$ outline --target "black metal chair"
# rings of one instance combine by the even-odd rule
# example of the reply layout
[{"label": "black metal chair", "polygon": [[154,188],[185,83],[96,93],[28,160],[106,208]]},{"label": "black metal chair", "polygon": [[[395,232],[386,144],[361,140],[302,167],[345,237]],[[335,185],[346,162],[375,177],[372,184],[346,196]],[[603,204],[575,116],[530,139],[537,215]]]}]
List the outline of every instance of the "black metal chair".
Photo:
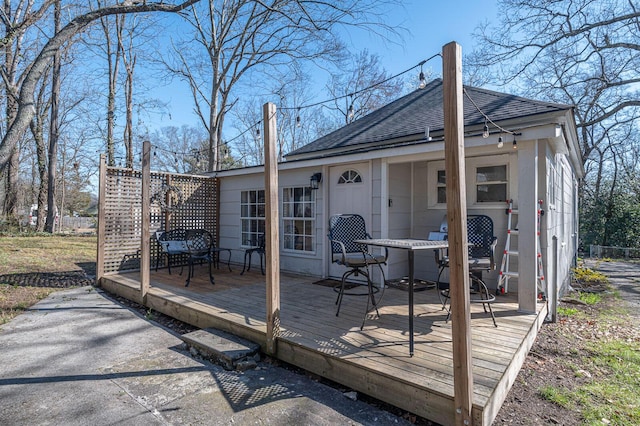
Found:
[{"label": "black metal chair", "polygon": [[209,265],[209,276],[211,284],[214,284],[214,278],[212,274],[212,266],[213,258],[211,250],[213,243],[213,237],[208,231],[201,229],[196,230],[190,230],[186,231],[186,242],[188,258],[188,264],[189,268],[188,277],[185,286],[189,286],[190,281],[194,274],[194,263],[197,261],[207,261]]},{"label": "black metal chair", "polygon": [[219,269],[220,257],[220,253],[223,252],[227,252],[228,254],[227,262],[227,266],[230,272],[232,272],[231,265],[230,267],[231,255],[231,249],[225,248],[217,247],[214,242],[211,248],[211,252],[213,257],[213,262],[216,267],[216,269]]},{"label": "black metal chair", "polygon": [[172,256],[184,255],[187,251],[186,242],[186,231],[183,229],[175,229],[167,231],[156,231],[155,236],[160,248],[156,261],[156,272],[158,269],[161,254],[165,255],[167,259],[167,265],[169,274],[171,274],[171,264]]},{"label": "black metal chair", "polygon": [[[361,328],[363,328],[371,304],[379,317],[377,302],[374,295],[379,292],[380,288],[374,286],[370,276],[369,265],[378,265],[382,274],[382,286],[386,280],[382,265],[387,262],[388,252],[386,248],[384,254],[372,254],[366,244],[356,243],[355,240],[361,240],[372,239],[366,230],[366,225],[363,217],[356,214],[339,214],[331,217],[329,221],[329,239],[331,244],[332,262],[344,266],[349,269],[342,275],[341,284],[333,289],[338,292],[336,303],[337,307],[336,316],[339,316],[343,295],[362,295],[367,296],[367,305]],[[367,280],[367,292],[354,291],[350,292],[345,291],[345,284],[348,277],[363,275]]]},{"label": "black metal chair", "polygon": [[[490,304],[495,300],[495,296],[490,292],[482,278],[482,273],[491,271],[496,269],[495,256],[495,251],[497,240],[493,233],[493,222],[491,218],[485,215],[468,215],[467,220],[467,236],[469,245],[468,250],[469,255],[468,259],[471,291],[475,295],[470,298],[470,303],[482,303],[484,311],[491,314],[494,326],[498,327]],[[445,269],[449,267],[449,257],[441,251],[436,251],[436,261],[439,266],[439,271],[436,285],[444,310],[449,299],[449,283],[441,282],[441,277]],[[447,322],[450,316],[450,311],[448,309]]]},{"label": "black metal chair", "polygon": [[265,234],[261,234],[257,236],[257,240],[252,243],[252,247],[246,249],[245,252],[243,269],[241,275],[250,270],[251,266],[251,260],[253,253],[258,253],[260,259],[261,272],[263,276],[265,273],[264,268],[265,246]]}]

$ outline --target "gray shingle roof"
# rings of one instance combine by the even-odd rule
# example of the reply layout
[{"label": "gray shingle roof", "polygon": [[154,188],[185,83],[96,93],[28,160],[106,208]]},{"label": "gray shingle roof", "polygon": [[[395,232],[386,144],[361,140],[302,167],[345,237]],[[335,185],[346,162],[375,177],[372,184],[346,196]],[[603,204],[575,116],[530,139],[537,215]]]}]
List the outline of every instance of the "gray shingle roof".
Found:
[{"label": "gray shingle roof", "polygon": [[[443,131],[443,92],[441,79],[435,79],[425,87],[400,98],[381,108],[290,153],[286,156],[314,156],[328,150],[337,151],[351,151],[355,149],[365,149],[370,146],[384,147],[385,140],[391,143],[400,139],[408,140],[412,138],[424,141],[425,130],[428,125],[431,132]],[[572,106],[538,101],[483,89],[465,86],[466,93],[490,119],[495,122],[553,112],[565,111]],[[468,98],[464,95],[464,127],[484,124],[484,118]]]}]

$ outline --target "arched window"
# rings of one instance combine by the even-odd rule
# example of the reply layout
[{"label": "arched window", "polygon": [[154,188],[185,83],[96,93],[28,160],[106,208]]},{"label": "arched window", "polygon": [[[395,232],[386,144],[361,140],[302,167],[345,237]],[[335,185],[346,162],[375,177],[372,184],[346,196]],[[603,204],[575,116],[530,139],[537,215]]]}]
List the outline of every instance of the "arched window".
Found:
[{"label": "arched window", "polygon": [[338,184],[339,184],[362,183],[362,179],[360,174],[355,170],[348,170],[344,172],[343,172],[339,179]]}]

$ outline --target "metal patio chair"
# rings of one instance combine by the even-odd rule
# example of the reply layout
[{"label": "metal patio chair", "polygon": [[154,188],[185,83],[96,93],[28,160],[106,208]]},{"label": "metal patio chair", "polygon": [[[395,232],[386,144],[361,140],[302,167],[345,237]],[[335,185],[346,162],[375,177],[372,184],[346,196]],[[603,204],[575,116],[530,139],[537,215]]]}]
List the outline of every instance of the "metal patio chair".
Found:
[{"label": "metal patio chair", "polygon": [[[366,225],[363,217],[356,214],[339,214],[331,217],[329,221],[329,239],[331,244],[332,262],[346,267],[347,271],[342,275],[341,284],[333,288],[338,294],[336,301],[337,309],[335,316],[339,316],[343,295],[362,295],[367,296],[367,305],[361,328],[362,330],[371,304],[376,312],[379,317],[378,306],[379,298],[376,302],[375,294],[379,292],[380,287],[375,287],[371,279],[369,269],[369,265],[378,265],[382,274],[382,287],[385,281],[385,276],[382,265],[387,263],[388,251],[385,247],[385,254],[372,254],[366,244],[356,243],[355,240],[361,240],[372,239],[366,230]],[[367,280],[367,292],[345,291],[345,284],[348,277],[364,275]]]},{"label": "metal patio chair", "polygon": [[187,251],[186,242],[186,231],[183,229],[175,229],[167,231],[155,231],[155,237],[160,247],[158,255],[156,259],[156,272],[158,269],[161,254],[165,255],[167,259],[167,265],[169,274],[171,274],[171,264],[172,256],[184,255]]},{"label": "metal patio chair", "polygon": [[265,247],[265,234],[260,234],[255,241],[252,242],[252,247],[245,249],[244,262],[243,269],[240,275],[244,275],[245,271],[249,271],[251,267],[251,260],[253,253],[257,253],[260,258],[261,274],[265,275],[264,267]]},{"label": "metal patio chair", "polygon": [[188,267],[189,265],[188,277],[185,286],[189,286],[190,281],[194,274],[194,263],[197,261],[206,261],[209,265],[209,277],[211,284],[214,284],[214,278],[212,274],[212,270],[213,256],[210,248],[213,246],[213,237],[208,231],[201,229],[197,230],[190,230],[186,231],[186,242],[188,258]]},{"label": "metal patio chair", "polygon": [[[468,215],[467,220],[467,236],[469,245],[468,250],[469,255],[468,262],[472,295],[470,303],[482,303],[485,313],[490,313],[495,327],[498,327],[490,304],[495,300],[495,296],[490,292],[482,278],[482,273],[491,271],[496,269],[495,256],[495,251],[497,240],[493,232],[493,222],[491,218],[485,215]],[[445,269],[449,267],[449,257],[441,252],[436,250],[436,261],[439,267],[439,271],[436,286],[444,309],[448,309],[447,322],[450,316],[450,311],[446,305],[449,299],[450,283],[441,282],[441,277]]]}]

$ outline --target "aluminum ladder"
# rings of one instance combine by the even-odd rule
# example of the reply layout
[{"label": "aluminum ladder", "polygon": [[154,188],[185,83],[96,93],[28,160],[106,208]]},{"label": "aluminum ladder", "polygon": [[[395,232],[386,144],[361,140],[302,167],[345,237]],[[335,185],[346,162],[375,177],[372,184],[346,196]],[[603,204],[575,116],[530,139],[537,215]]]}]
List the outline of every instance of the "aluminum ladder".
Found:
[{"label": "aluminum ladder", "polygon": [[[519,275],[517,271],[510,270],[510,260],[511,256],[517,257],[520,253],[511,247],[516,244],[511,241],[512,236],[518,236],[519,232],[516,223],[514,225],[513,216],[518,214],[518,210],[513,208],[513,199],[507,201],[508,207],[506,210],[508,216],[507,225],[507,236],[500,269],[496,291],[497,295],[508,293],[508,284],[511,277],[517,278]],[[537,227],[536,231],[537,237],[537,296],[539,300],[546,300],[546,285],[544,279],[544,270],[542,262],[540,232],[541,224],[541,217],[543,213],[542,207],[543,201],[539,199],[537,213]]]}]

